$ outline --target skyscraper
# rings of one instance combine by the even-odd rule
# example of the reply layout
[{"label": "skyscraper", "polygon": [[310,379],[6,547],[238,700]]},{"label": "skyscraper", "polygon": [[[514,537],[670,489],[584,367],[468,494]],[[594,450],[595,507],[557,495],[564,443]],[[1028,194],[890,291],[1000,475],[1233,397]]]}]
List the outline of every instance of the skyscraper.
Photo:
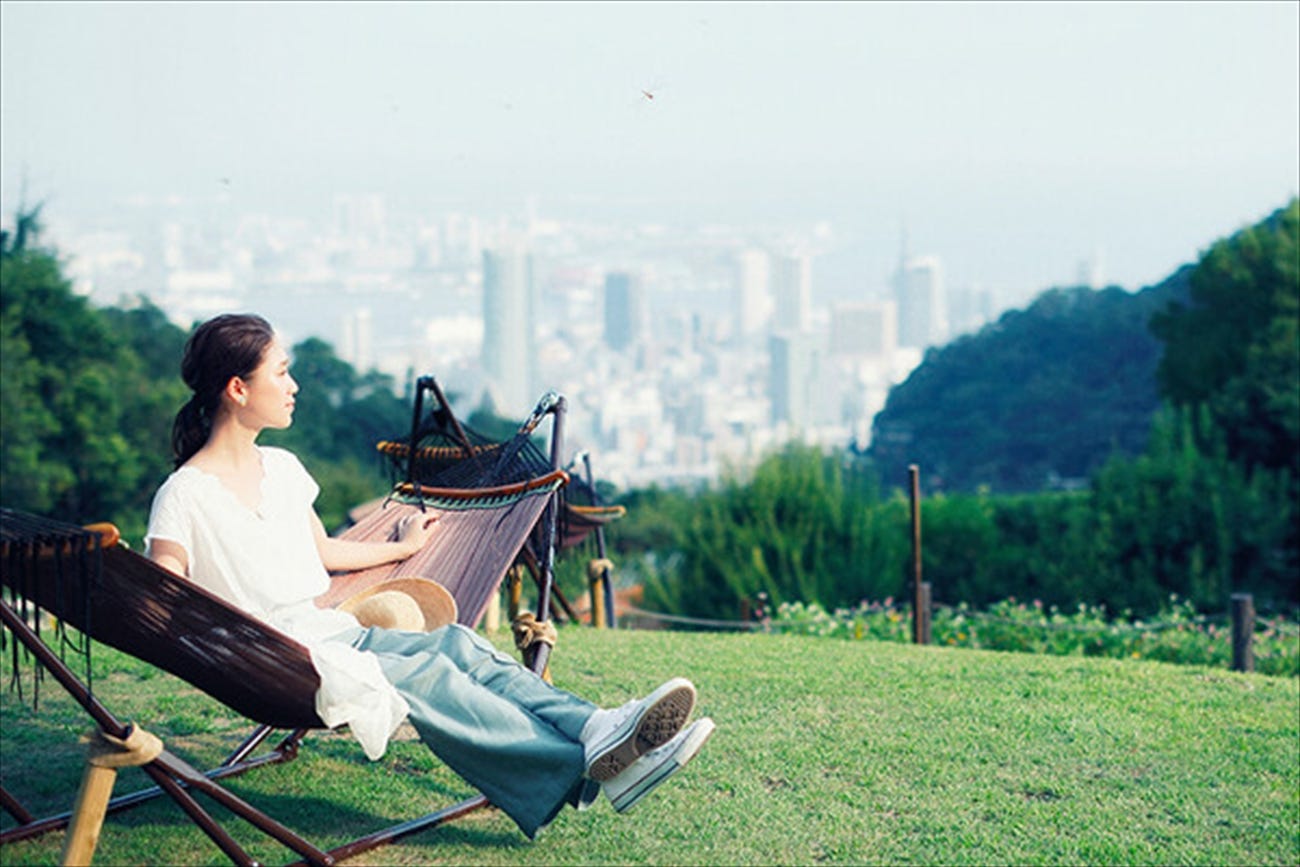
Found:
[{"label": "skyscraper", "polygon": [[373,316],[369,307],[361,307],[346,313],[342,318],[342,335],[340,357],[349,363],[359,374],[369,370],[374,366],[373,347],[374,343],[373,332]]},{"label": "skyscraper", "polygon": [[735,311],[737,336],[741,338],[754,335],[761,331],[770,314],[769,276],[770,264],[767,253],[758,249],[746,249],[739,253],[736,260]]},{"label": "skyscraper", "polygon": [[791,332],[773,333],[769,338],[769,397],[771,409],[771,419],[773,423],[787,422],[802,427],[811,426],[814,422],[812,415],[813,405],[812,392],[815,360],[808,335]]},{"label": "skyscraper", "polygon": [[634,275],[624,272],[612,272],[606,276],[604,294],[604,337],[606,345],[617,351],[624,351],[633,346],[641,336],[643,318],[640,279]]},{"label": "skyscraper", "polygon": [[509,417],[526,413],[536,395],[532,375],[536,362],[534,292],[531,255],[517,247],[483,251],[483,310],[484,332],[482,351],[482,362],[489,390],[499,412]]},{"label": "skyscraper", "polygon": [[772,290],[775,306],[774,322],[781,328],[804,332],[810,330],[811,308],[811,258],[805,253],[801,252],[779,256],[776,260],[772,277]]},{"label": "skyscraper", "polygon": [[946,298],[944,291],[941,264],[936,256],[908,257],[904,253],[895,276],[895,296],[898,307],[898,344],[905,347],[923,348],[944,342],[949,334]]},{"label": "skyscraper", "polygon": [[336,195],[334,202],[335,230],[339,236],[347,239],[353,243],[373,242],[382,240],[386,231],[386,218],[384,202],[379,195]]},{"label": "skyscraper", "polygon": [[892,301],[873,301],[869,302],[845,302],[834,305],[832,309],[830,337],[830,353],[839,357],[875,358],[887,361],[892,358],[898,347],[898,316],[896,303]]}]

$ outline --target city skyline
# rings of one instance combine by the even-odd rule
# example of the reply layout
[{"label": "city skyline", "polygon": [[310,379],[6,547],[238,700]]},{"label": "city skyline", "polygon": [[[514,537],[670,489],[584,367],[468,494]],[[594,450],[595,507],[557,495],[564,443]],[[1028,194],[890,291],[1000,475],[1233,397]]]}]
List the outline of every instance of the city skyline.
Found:
[{"label": "city skyline", "polygon": [[7,219],[21,199],[45,202],[50,223],[119,217],[131,202],[177,196],[220,220],[251,212],[303,217],[328,212],[337,194],[380,195],[395,208],[509,213],[534,205],[552,218],[656,222],[671,226],[829,224],[839,245],[822,258],[822,277],[838,287],[889,280],[903,230],[917,252],[941,256],[947,283],[1030,296],[1088,270],[1131,291],[1157,281],[1217,238],[1277,208],[1300,188],[1297,3],[568,4],[218,4],[23,3],[0,4],[0,197]]}]

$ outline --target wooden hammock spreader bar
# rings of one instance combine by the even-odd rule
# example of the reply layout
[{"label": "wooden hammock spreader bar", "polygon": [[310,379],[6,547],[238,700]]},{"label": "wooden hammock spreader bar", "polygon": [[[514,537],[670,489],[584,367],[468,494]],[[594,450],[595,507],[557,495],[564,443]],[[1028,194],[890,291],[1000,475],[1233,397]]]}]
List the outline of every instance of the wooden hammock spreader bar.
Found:
[{"label": "wooden hammock spreader bar", "polygon": [[[464,459],[467,449],[472,456],[488,453],[501,447],[501,443],[490,443],[489,444],[462,446],[424,446],[417,449],[415,454],[418,459],[432,459],[443,460]],[[404,442],[383,440],[376,444],[376,450],[387,456],[395,458],[402,458],[410,456],[410,445]]]},{"label": "wooden hammock spreader bar", "polygon": [[557,469],[536,478],[517,483],[492,487],[465,489],[467,488],[442,488],[404,482],[395,486],[395,491],[406,496],[428,499],[442,499],[456,501],[464,501],[500,499],[514,497],[544,488],[567,484],[570,478],[565,471]]},{"label": "wooden hammock spreader bar", "polygon": [[621,505],[603,506],[593,506],[573,504],[569,507],[575,514],[593,521],[603,523],[620,518],[626,515],[626,507]]}]

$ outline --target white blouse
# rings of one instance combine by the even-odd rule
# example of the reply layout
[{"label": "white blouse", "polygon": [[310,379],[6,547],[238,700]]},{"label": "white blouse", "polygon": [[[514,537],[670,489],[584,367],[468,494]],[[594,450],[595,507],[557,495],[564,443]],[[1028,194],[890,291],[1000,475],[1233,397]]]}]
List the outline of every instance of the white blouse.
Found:
[{"label": "white blouse", "polygon": [[316,714],[330,727],[347,724],[372,761],[384,755],[389,738],[406,716],[410,707],[383,675],[375,655],[328,638],[360,625],[354,617],[342,611],[316,608],[313,600],[329,588],[330,578],[319,557],[312,526],[312,507],[320,488],[293,454],[279,448],[257,447],[262,458],[263,476],[258,509],[249,509],[222,481],[201,469],[184,466],[173,472],[155,494],[145,541],[148,550],[156,538],[171,541],[186,549],[191,581],[304,644],[322,681],[316,697]]}]

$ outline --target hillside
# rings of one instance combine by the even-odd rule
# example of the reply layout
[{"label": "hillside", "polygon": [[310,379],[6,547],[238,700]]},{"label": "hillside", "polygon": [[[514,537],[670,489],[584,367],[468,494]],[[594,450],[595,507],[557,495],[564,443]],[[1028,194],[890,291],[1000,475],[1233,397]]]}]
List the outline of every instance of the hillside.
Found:
[{"label": "hillside", "polygon": [[1007,312],[995,323],[929,353],[909,378],[891,391],[885,407],[874,420],[870,456],[887,484],[903,484],[909,463],[920,464],[927,490],[971,491],[983,486],[1005,493],[1065,486],[1088,477],[1112,454],[1136,455],[1145,447],[1153,413],[1160,404],[1155,377],[1163,346],[1147,327],[1152,314],[1172,301],[1186,299],[1192,266],[1188,264],[1158,284],[1132,294],[1121,289],[1054,288],[1043,293],[1026,309]]}]

